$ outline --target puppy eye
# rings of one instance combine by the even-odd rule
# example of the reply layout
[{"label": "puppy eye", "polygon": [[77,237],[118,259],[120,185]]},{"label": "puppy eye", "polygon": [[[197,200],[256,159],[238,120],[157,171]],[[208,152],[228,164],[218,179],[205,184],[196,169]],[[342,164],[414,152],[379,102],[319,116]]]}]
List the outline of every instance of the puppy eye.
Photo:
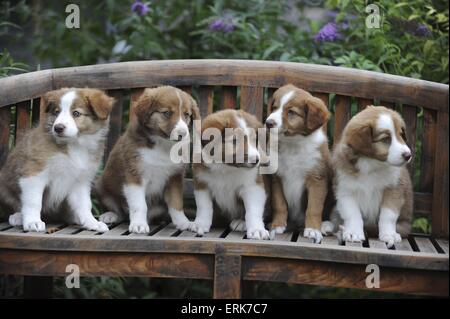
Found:
[{"label": "puppy eye", "polygon": [[77,111],[75,111],[71,114],[74,115],[72,116],[76,118],[81,116],[81,113]]},{"label": "puppy eye", "polygon": [[288,116],[292,117],[297,115],[297,113],[292,110],[289,110],[288,112]]},{"label": "puppy eye", "polygon": [[390,144],[391,142],[391,136],[387,136],[382,139],[381,140],[382,142],[386,144]]},{"label": "puppy eye", "polygon": [[401,136],[404,141],[407,142],[407,138],[405,130],[405,128],[402,128],[401,131]]},{"label": "puppy eye", "polygon": [[170,118],[172,114],[172,112],[170,111],[166,111],[162,112],[162,115],[167,118]]},{"label": "puppy eye", "polygon": [[185,113],[184,114],[185,118],[189,118],[190,116],[191,115],[187,112]]},{"label": "puppy eye", "polygon": [[52,114],[56,116],[60,113],[60,110],[54,109],[56,110],[53,110]]}]

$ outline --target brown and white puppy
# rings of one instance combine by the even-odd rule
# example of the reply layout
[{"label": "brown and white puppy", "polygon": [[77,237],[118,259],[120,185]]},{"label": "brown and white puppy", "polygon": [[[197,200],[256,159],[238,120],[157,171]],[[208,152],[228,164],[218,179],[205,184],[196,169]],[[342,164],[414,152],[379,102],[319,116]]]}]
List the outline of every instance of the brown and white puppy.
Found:
[{"label": "brown and white puppy", "polygon": [[174,225],[179,229],[184,230],[189,228],[191,224],[183,212],[183,180],[185,168],[185,164],[174,160],[171,155],[171,148],[180,141],[189,145],[190,141],[189,127],[193,120],[200,118],[198,107],[194,99],[188,94],[179,89],[169,86],[162,86],[157,88],[147,88],[139,99],[134,110],[135,116],[124,134],[115,145],[109,157],[103,174],[96,183],[96,190],[102,204],[109,211],[101,215],[100,219],[106,223],[119,222],[129,215],[130,222],[129,231],[133,233],[149,233],[149,215],[155,215],[160,208],[167,209]]},{"label": "brown and white puppy", "polygon": [[[272,232],[283,233],[287,226],[288,218],[302,228],[304,222],[304,229],[303,236],[312,239],[317,243],[322,240],[321,228],[324,205],[327,196],[330,177],[330,158],[327,138],[322,128],[327,122],[329,118],[329,112],[323,102],[309,93],[292,85],[286,85],[276,90],[269,104],[269,112],[271,112],[266,121],[266,127],[270,129],[274,128],[278,129],[279,148],[278,153],[278,170],[272,177],[272,210],[273,218],[271,228]],[[307,196],[306,218],[304,218],[304,209],[302,202],[303,196]]]},{"label": "brown and white puppy", "polygon": [[14,149],[0,172],[0,194],[1,200],[9,213],[17,212],[8,218],[12,225],[22,225],[25,231],[45,231],[45,224],[41,219],[41,214],[48,217],[57,217],[58,212],[64,221],[78,224],[87,229],[102,232],[107,231],[108,227],[94,218],[91,212],[91,185],[101,161],[109,123],[109,116],[114,100],[99,90],[66,88],[46,93],[42,98],[45,109],[45,119],[40,126],[31,130]]},{"label": "brown and white puppy", "polygon": [[[263,217],[267,195],[263,178],[259,171],[260,154],[257,148],[256,139],[257,129],[264,127],[253,115],[241,110],[222,110],[207,116],[202,123],[202,163],[193,163],[194,181],[194,192],[197,208],[196,218],[192,229],[201,235],[208,232],[211,226],[213,215],[213,203],[215,202],[220,210],[234,221],[235,226],[247,232],[247,239],[269,239],[269,233],[265,228]],[[212,140],[207,139],[214,136]]]},{"label": "brown and white puppy", "polygon": [[361,241],[365,239],[364,228],[378,226],[379,239],[387,243],[389,247],[401,240],[401,236],[407,236],[410,231],[410,227],[412,216],[413,195],[411,181],[405,165],[412,159],[411,149],[406,145],[405,123],[397,112],[381,106],[369,106],[351,119],[343,131],[342,138],[336,146],[333,156],[333,163],[335,170],[335,192],[337,200],[337,210],[343,221],[342,239],[346,241]]}]

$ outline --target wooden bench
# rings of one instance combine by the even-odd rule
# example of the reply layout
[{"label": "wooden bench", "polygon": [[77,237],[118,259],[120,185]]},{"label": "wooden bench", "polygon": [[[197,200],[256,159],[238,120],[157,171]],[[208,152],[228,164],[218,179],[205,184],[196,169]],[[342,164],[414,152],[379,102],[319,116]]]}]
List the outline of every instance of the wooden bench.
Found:
[{"label": "wooden bench", "polygon": [[[320,285],[366,289],[366,265],[375,264],[380,267],[380,291],[448,296],[449,287],[448,214],[448,128],[449,122],[448,85],[377,73],[345,68],[295,63],[231,60],[177,60],[130,62],[46,70],[0,79],[0,165],[5,161],[12,139],[19,140],[27,129],[38,123],[41,115],[40,97],[44,92],[63,87],[94,87],[106,90],[118,99],[111,116],[111,126],[105,159],[121,133],[123,114],[127,115],[143,88],[165,84],[177,86],[193,94],[198,100],[202,116],[222,108],[241,108],[253,113],[261,120],[266,117],[265,103],[277,87],[291,83],[311,92],[327,104],[333,115],[328,127],[331,139],[337,140],[350,117],[365,106],[373,103],[388,106],[401,112],[407,124],[407,134],[416,158],[410,169],[415,181],[415,214],[429,220],[431,224],[431,235],[412,235],[391,249],[373,237],[361,244],[349,243],[340,246],[335,237],[326,237],[321,244],[313,244],[296,232],[279,235],[272,241],[246,240],[243,233],[224,228],[216,228],[202,238],[185,231],[178,231],[168,224],[153,225],[149,236],[129,235],[127,223],[114,225],[108,233],[100,234],[61,224],[47,224],[47,233],[27,233],[4,222],[0,224],[0,274],[26,275],[26,290],[32,293],[37,292],[42,298],[50,289],[52,276],[65,276],[67,264],[79,264],[81,276],[148,276],[152,277],[208,279],[214,281],[214,298],[240,298],[242,281],[265,281]],[[186,195],[188,203],[192,194],[192,182],[186,180]]]}]

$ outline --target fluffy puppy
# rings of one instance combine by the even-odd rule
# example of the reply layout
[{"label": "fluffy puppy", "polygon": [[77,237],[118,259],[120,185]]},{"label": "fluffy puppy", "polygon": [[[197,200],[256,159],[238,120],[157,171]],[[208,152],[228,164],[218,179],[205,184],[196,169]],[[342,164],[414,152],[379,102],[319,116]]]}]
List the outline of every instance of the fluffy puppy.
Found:
[{"label": "fluffy puppy", "polygon": [[24,231],[45,231],[45,224],[41,219],[41,214],[47,217],[60,218],[66,222],[78,224],[87,229],[102,232],[107,231],[108,227],[94,218],[91,212],[91,184],[102,159],[105,141],[109,124],[109,116],[114,100],[97,89],[85,89],[65,88],[47,93],[42,97],[45,114],[45,118],[38,127],[33,129],[22,139],[9,156],[5,165],[0,172],[0,200],[8,213],[14,213],[9,219],[11,225],[23,225]]},{"label": "fluffy puppy", "polygon": [[[304,222],[304,229],[303,236],[312,239],[317,243],[322,241],[321,226],[325,200],[327,196],[330,177],[330,158],[327,138],[322,128],[327,122],[329,118],[329,112],[323,102],[309,93],[292,85],[286,85],[276,90],[269,104],[269,109],[272,113],[268,117],[266,121],[266,127],[270,129],[274,128],[278,129],[279,142],[278,161],[278,170],[272,177],[271,199],[273,219],[271,226],[271,230],[276,233],[283,233],[286,228],[288,219],[302,227]],[[306,199],[307,205],[305,219],[304,204],[301,199]]]},{"label": "fluffy puppy", "polygon": [[[256,143],[257,129],[264,126],[254,116],[241,110],[223,110],[207,116],[202,123],[202,163],[193,163],[194,181],[194,192],[197,208],[196,218],[193,225],[193,230],[200,234],[208,232],[211,226],[213,215],[213,202],[217,204],[218,208],[231,219],[237,221],[245,219],[241,226],[242,230],[246,229],[248,239],[269,239],[269,234],[264,225],[263,216],[267,196],[264,180],[258,169],[260,158]],[[215,136],[216,140],[207,140],[211,136]],[[212,144],[216,148],[209,148]]]},{"label": "fluffy puppy", "polygon": [[335,170],[335,179],[334,184],[337,201],[337,210],[341,219],[334,222],[339,223],[343,222],[342,239],[346,241],[360,241],[365,240],[364,225],[368,231],[378,228],[379,239],[385,242],[389,247],[401,240],[401,236],[409,235],[413,208],[413,192],[409,174],[405,166],[412,158],[411,150],[407,145],[404,121],[397,112],[381,106],[369,106],[351,119],[343,131],[342,138],[336,146],[333,156],[333,163]]},{"label": "fluffy puppy", "polygon": [[133,233],[149,233],[149,214],[155,215],[157,211],[168,210],[173,223],[178,229],[184,230],[189,228],[191,224],[183,212],[183,180],[185,168],[185,164],[174,159],[170,150],[180,141],[189,145],[190,141],[189,127],[193,120],[200,119],[199,111],[195,100],[188,94],[179,89],[169,86],[162,86],[157,88],[146,88],[134,108],[135,116],[124,134],[115,145],[109,157],[103,174],[96,183],[96,191],[102,204],[109,211],[101,215],[100,219],[106,223],[119,222],[129,215],[130,222],[129,231]]}]

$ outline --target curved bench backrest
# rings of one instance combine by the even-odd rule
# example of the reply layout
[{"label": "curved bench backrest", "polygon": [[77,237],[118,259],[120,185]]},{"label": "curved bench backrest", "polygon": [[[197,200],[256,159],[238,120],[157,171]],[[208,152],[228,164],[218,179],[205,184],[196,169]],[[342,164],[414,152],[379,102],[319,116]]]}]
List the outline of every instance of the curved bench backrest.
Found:
[{"label": "curved bench backrest", "polygon": [[407,124],[407,136],[415,155],[415,161],[410,167],[415,187],[415,213],[432,219],[432,231],[435,236],[448,237],[448,151],[448,130],[449,118],[448,85],[391,75],[339,67],[282,62],[234,60],[172,60],[168,61],[148,61],[116,63],[38,71],[0,79],[0,166],[5,162],[8,151],[27,129],[39,122],[40,112],[39,108],[40,96],[47,91],[63,87],[94,87],[106,90],[117,99],[111,118],[111,126],[105,158],[120,135],[134,103],[138,98],[142,88],[166,84],[180,87],[196,97],[203,116],[216,110],[226,108],[242,108],[254,114],[263,121],[266,115],[266,102],[276,88],[289,83],[309,91],[326,103],[333,114],[328,126],[331,143],[338,140],[345,125],[352,115],[370,104],[383,105],[397,110],[402,114]]}]

